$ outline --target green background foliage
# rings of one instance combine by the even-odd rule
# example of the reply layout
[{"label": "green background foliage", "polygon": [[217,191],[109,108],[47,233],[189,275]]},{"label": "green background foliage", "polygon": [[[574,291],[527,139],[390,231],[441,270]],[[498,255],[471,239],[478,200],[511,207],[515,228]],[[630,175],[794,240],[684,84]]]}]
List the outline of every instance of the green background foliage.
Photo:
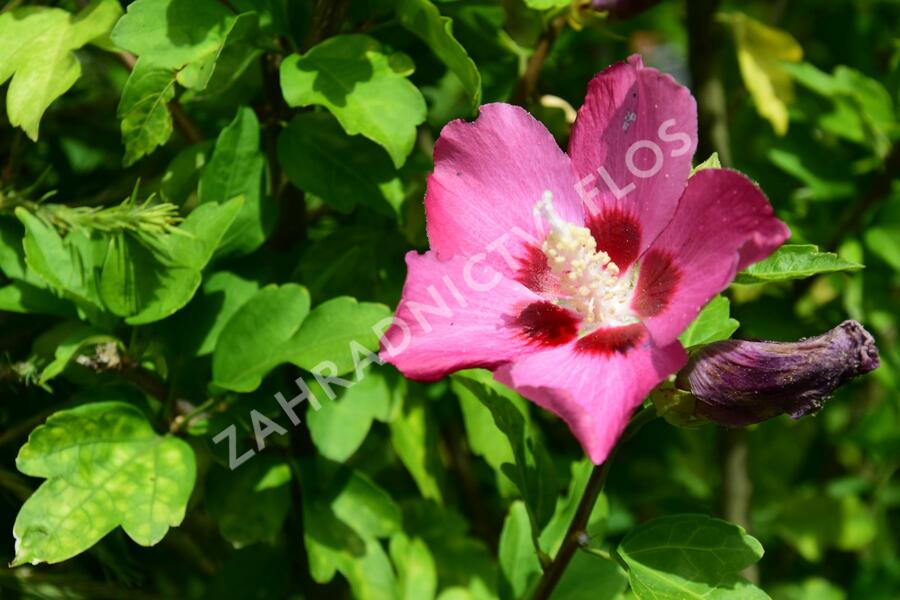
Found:
[{"label": "green background foliage", "polygon": [[722,165],[742,170],[758,182],[793,233],[788,246],[739,275],[737,283],[710,303],[680,338],[687,348],[734,337],[787,340],[818,334],[849,317],[861,321],[879,341],[882,367],[838,392],[819,416],[795,421],[781,417],[744,430],[726,430],[679,417],[678,406],[631,435],[614,459],[603,494],[585,515],[585,537],[555,589],[553,599],[663,598],[892,599],[900,595],[900,353],[896,344],[900,312],[900,7],[893,1],[668,0],[630,20],[614,20],[576,0],[7,0],[0,7],[0,456],[0,598],[219,598],[506,599],[530,597],[559,548],[593,472],[565,425],[476,369],[424,385],[370,360],[403,285],[405,251],[427,249],[422,201],[436,138],[450,119],[475,117],[482,102],[513,102],[527,107],[564,146],[590,77],[632,53],[691,87],[698,100],[701,126],[697,168]]}]

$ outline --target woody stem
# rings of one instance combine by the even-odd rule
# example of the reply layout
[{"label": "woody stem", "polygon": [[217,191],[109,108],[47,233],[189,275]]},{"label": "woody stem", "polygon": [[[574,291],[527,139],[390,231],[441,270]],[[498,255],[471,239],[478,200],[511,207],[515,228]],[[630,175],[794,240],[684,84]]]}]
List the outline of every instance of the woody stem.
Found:
[{"label": "woody stem", "polygon": [[[581,545],[592,512],[598,498],[603,489],[616,452],[614,449],[605,462],[594,467],[583,492],[575,513],[558,552],[544,572],[533,596],[534,600],[544,600],[550,597],[572,558]],[[632,418],[625,430],[620,443],[624,443],[633,437],[641,427],[652,420],[657,416],[654,405],[650,405],[639,412]]]}]

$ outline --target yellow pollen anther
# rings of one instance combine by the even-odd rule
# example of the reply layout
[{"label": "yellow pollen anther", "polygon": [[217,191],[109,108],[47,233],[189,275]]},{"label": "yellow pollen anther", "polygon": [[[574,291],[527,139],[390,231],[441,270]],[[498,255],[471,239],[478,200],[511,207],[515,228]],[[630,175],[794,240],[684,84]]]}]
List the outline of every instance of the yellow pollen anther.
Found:
[{"label": "yellow pollen anther", "polygon": [[597,251],[595,239],[588,228],[564,221],[554,210],[551,192],[547,191],[535,207],[535,212],[549,224],[550,230],[542,246],[542,250],[547,257],[550,270],[560,278],[560,303],[582,315],[584,325],[595,326],[612,326],[635,322],[636,318],[630,311],[630,301],[632,294],[632,282],[619,277],[620,270],[605,251]]}]

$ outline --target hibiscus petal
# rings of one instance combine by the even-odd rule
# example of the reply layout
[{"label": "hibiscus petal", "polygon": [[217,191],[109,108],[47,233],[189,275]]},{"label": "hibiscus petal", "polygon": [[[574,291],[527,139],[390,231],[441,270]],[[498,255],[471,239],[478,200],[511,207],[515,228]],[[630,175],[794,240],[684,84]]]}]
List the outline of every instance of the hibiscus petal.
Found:
[{"label": "hibiscus petal", "polygon": [[381,358],[393,364],[406,376],[413,379],[431,381],[457,370],[478,367],[493,369],[505,362],[540,349],[567,343],[577,336],[579,320],[577,315],[548,302],[513,279],[505,277],[482,261],[458,255],[441,261],[433,251],[420,255],[411,251],[407,255],[408,275],[393,323],[382,339]]},{"label": "hibiscus petal", "polygon": [[686,363],[687,355],[680,343],[676,342],[665,347],[656,346],[641,324],[596,331],[569,344],[531,354],[500,367],[495,373],[496,378],[544,408],[560,416],[568,425],[592,461],[599,465],[605,460],[624,429],[632,412],[655,386]]},{"label": "hibiscus petal", "polygon": [[479,118],[473,122],[453,121],[444,128],[435,146],[435,168],[428,180],[425,202],[428,235],[431,248],[443,259],[455,255],[471,256],[486,253],[486,263],[503,273],[524,281],[541,279],[543,256],[538,249],[536,256],[531,253],[543,240],[535,224],[534,208],[546,190],[552,191],[554,207],[561,218],[576,224],[584,223],[582,203],[575,189],[576,178],[570,160],[543,125],[520,107],[498,103],[481,106]]},{"label": "hibiscus petal", "polygon": [[624,273],[628,267],[652,242],[671,220],[690,173],[691,161],[697,142],[696,104],[689,91],[671,77],[651,68],[644,68],[640,55],[633,55],[628,61],[608,68],[590,82],[584,104],[580,108],[571,136],[569,150],[579,181],[579,190],[589,211],[588,223],[598,241],[598,247],[610,255]]},{"label": "hibiscus petal", "polygon": [[771,206],[762,191],[750,180],[740,173],[724,169],[703,169],[691,177],[673,220],[641,260],[636,290],[632,306],[658,344],[671,343],[697,315],[699,311],[711,298],[729,285],[738,271],[768,256],[790,236],[787,225],[775,217]]}]

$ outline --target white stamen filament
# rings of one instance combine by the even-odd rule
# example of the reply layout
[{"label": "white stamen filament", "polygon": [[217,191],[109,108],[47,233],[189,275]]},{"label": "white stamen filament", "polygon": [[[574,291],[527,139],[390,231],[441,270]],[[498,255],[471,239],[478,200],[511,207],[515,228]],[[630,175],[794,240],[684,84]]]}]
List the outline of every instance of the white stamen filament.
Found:
[{"label": "white stamen filament", "polygon": [[560,304],[582,315],[584,326],[591,329],[598,326],[616,326],[637,321],[629,307],[632,294],[631,282],[619,277],[619,267],[611,261],[606,252],[596,250],[596,242],[588,228],[575,225],[564,220],[554,210],[551,192],[546,190],[534,209],[550,226],[550,231],[542,246],[542,250],[546,256],[551,270],[559,276],[561,292]]}]

